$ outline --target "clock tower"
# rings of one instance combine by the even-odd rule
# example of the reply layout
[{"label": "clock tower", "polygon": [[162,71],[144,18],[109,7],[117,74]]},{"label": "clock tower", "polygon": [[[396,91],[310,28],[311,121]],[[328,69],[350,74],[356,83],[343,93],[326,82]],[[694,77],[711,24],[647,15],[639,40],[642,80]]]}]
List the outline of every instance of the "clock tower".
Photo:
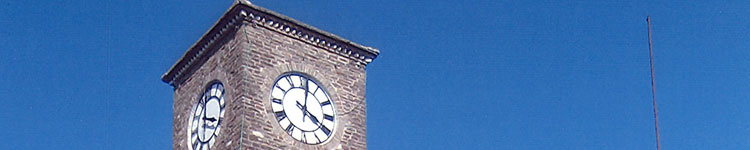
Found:
[{"label": "clock tower", "polygon": [[203,150],[232,149],[366,149],[366,103],[365,98],[366,66],[380,54],[377,49],[361,45],[316,28],[275,12],[252,4],[247,1],[241,0],[234,3],[212,27],[194,44],[183,55],[160,79],[174,87],[173,124],[173,149]]}]

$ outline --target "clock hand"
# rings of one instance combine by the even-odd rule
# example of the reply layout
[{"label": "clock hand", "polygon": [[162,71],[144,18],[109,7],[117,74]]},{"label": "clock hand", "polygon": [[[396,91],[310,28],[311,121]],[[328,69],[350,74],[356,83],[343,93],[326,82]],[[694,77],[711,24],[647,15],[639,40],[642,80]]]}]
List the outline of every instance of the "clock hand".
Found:
[{"label": "clock hand", "polygon": [[314,116],[310,115],[309,116],[310,112],[306,110],[304,111],[307,113],[308,113],[309,118],[312,120],[315,125],[318,125],[319,123],[318,119]]},{"label": "clock hand", "polygon": [[[305,81],[302,82],[306,85],[304,87],[305,93],[304,93],[305,95],[304,105],[305,104],[304,106],[306,106],[306,104],[308,96],[309,88],[309,83],[308,85],[306,78]],[[306,110],[306,107],[305,108]]]},{"label": "clock hand", "polygon": [[299,101],[296,101],[297,105],[296,106],[303,111],[303,117],[302,119],[303,123],[305,121],[305,117],[308,115],[307,112],[306,107],[302,105]]},{"label": "clock hand", "polygon": [[297,107],[301,109],[302,109],[303,113],[303,123],[306,117],[308,117],[312,120],[315,125],[318,125],[319,124],[319,120],[314,116],[312,116],[310,112],[306,109],[306,106],[302,106],[302,104],[300,104],[297,100]]},{"label": "clock hand", "polygon": [[207,120],[213,122],[217,121],[217,119],[212,117],[210,118],[205,117],[202,119]]},{"label": "clock hand", "polygon": [[[306,109],[303,109],[303,122],[305,118],[305,117],[309,117],[313,122],[315,125],[319,125],[319,121],[315,116],[311,115],[311,113]],[[298,107],[303,108],[303,106],[300,106],[302,105],[298,103]],[[306,108],[306,106],[304,107]]]},{"label": "clock hand", "polygon": [[203,133],[201,137],[201,141],[205,140],[206,139],[206,135],[205,133],[208,126],[206,122],[206,115],[207,109],[206,111],[206,106],[207,100],[206,102],[204,97],[203,103],[201,107],[202,107],[202,117],[205,119],[201,119],[202,125],[201,129],[203,130],[198,132],[203,132]]},{"label": "clock hand", "polygon": [[[304,84],[304,88],[305,92],[304,93],[305,97],[304,100],[303,111],[307,113],[308,115],[309,116],[310,116],[309,113],[306,108],[307,98],[308,100],[309,85],[306,78],[301,78],[304,79],[303,84]],[[304,120],[304,114],[303,116],[303,122]],[[316,124],[317,126],[317,123]]]}]

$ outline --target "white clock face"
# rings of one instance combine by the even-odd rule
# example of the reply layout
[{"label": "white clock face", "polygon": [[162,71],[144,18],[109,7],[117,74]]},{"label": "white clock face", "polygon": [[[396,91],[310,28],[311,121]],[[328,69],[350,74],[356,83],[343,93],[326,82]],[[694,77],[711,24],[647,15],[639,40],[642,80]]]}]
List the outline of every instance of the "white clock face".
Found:
[{"label": "white clock face", "polygon": [[272,88],[271,95],[271,99],[272,109],[277,120],[282,129],[288,134],[296,140],[302,142],[309,144],[320,144],[328,140],[333,134],[334,128],[336,124],[336,114],[334,104],[324,89],[311,79],[301,74],[288,74],[280,76],[276,81]]},{"label": "white clock face", "polygon": [[189,138],[189,147],[194,150],[207,150],[214,149],[213,146],[219,133],[224,114],[225,106],[224,97],[225,93],[223,85],[219,82],[213,82],[205,91],[195,105],[190,118],[188,134]]}]

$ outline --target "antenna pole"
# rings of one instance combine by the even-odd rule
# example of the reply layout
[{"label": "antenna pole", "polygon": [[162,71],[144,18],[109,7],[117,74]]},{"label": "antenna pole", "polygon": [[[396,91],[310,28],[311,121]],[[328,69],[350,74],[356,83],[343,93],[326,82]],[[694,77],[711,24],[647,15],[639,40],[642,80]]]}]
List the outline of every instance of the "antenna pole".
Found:
[{"label": "antenna pole", "polygon": [[658,121],[658,112],[656,99],[655,92],[655,82],[654,63],[653,50],[652,43],[651,34],[652,36],[651,30],[650,19],[650,15],[649,17],[648,15],[646,20],[648,25],[648,35],[649,45],[650,57],[651,75],[652,95],[653,106],[654,112],[654,118],[655,124],[656,138],[657,150],[660,150],[660,139]]}]

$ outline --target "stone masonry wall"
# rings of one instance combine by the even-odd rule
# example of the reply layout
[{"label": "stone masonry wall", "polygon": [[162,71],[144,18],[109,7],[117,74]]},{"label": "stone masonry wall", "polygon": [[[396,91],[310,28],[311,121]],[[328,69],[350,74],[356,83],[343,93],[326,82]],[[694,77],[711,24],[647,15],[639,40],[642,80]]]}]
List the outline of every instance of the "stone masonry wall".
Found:
[{"label": "stone masonry wall", "polygon": [[245,36],[237,36],[241,34],[228,34],[222,41],[218,50],[183,82],[175,90],[173,110],[173,149],[178,150],[188,150],[188,138],[187,131],[189,118],[193,109],[195,104],[211,81],[218,80],[223,83],[225,90],[225,101],[226,105],[224,117],[217,141],[214,145],[214,149],[238,149],[241,135],[241,117],[245,107],[242,102],[246,101],[248,92],[246,81],[247,71],[242,67],[247,57],[241,57],[243,53],[247,53],[247,44]]},{"label": "stone masonry wall", "polygon": [[[301,40],[286,35],[272,28],[246,21],[245,27],[237,34],[247,34],[250,40],[250,52],[243,55],[249,57],[246,67],[249,72],[249,88],[254,90],[249,91],[248,111],[245,119],[247,126],[245,126],[249,136],[243,139],[243,143],[249,147],[260,149],[366,149],[366,117],[365,94],[365,65],[317,46],[309,44]],[[290,72],[295,72],[305,74],[317,80],[328,93],[335,105],[337,116],[337,122],[332,139],[325,143],[318,145],[310,145],[298,142],[285,133],[276,120],[271,109],[270,92],[275,80],[281,75]]]},{"label": "stone masonry wall", "polygon": [[[175,89],[173,128],[173,149],[188,149],[187,123],[195,102],[208,84],[214,80],[219,80],[225,85],[227,108],[217,142],[214,146],[218,149],[366,149],[366,142],[365,65],[361,63],[298,39],[293,38],[275,30],[246,20],[240,26],[237,30],[228,35],[218,44],[220,49],[216,52]],[[333,137],[328,142],[318,145],[309,145],[296,141],[284,132],[276,121],[271,109],[270,94],[272,85],[279,76],[289,72],[295,72],[305,74],[315,79],[328,93],[335,105],[337,117]]]}]

